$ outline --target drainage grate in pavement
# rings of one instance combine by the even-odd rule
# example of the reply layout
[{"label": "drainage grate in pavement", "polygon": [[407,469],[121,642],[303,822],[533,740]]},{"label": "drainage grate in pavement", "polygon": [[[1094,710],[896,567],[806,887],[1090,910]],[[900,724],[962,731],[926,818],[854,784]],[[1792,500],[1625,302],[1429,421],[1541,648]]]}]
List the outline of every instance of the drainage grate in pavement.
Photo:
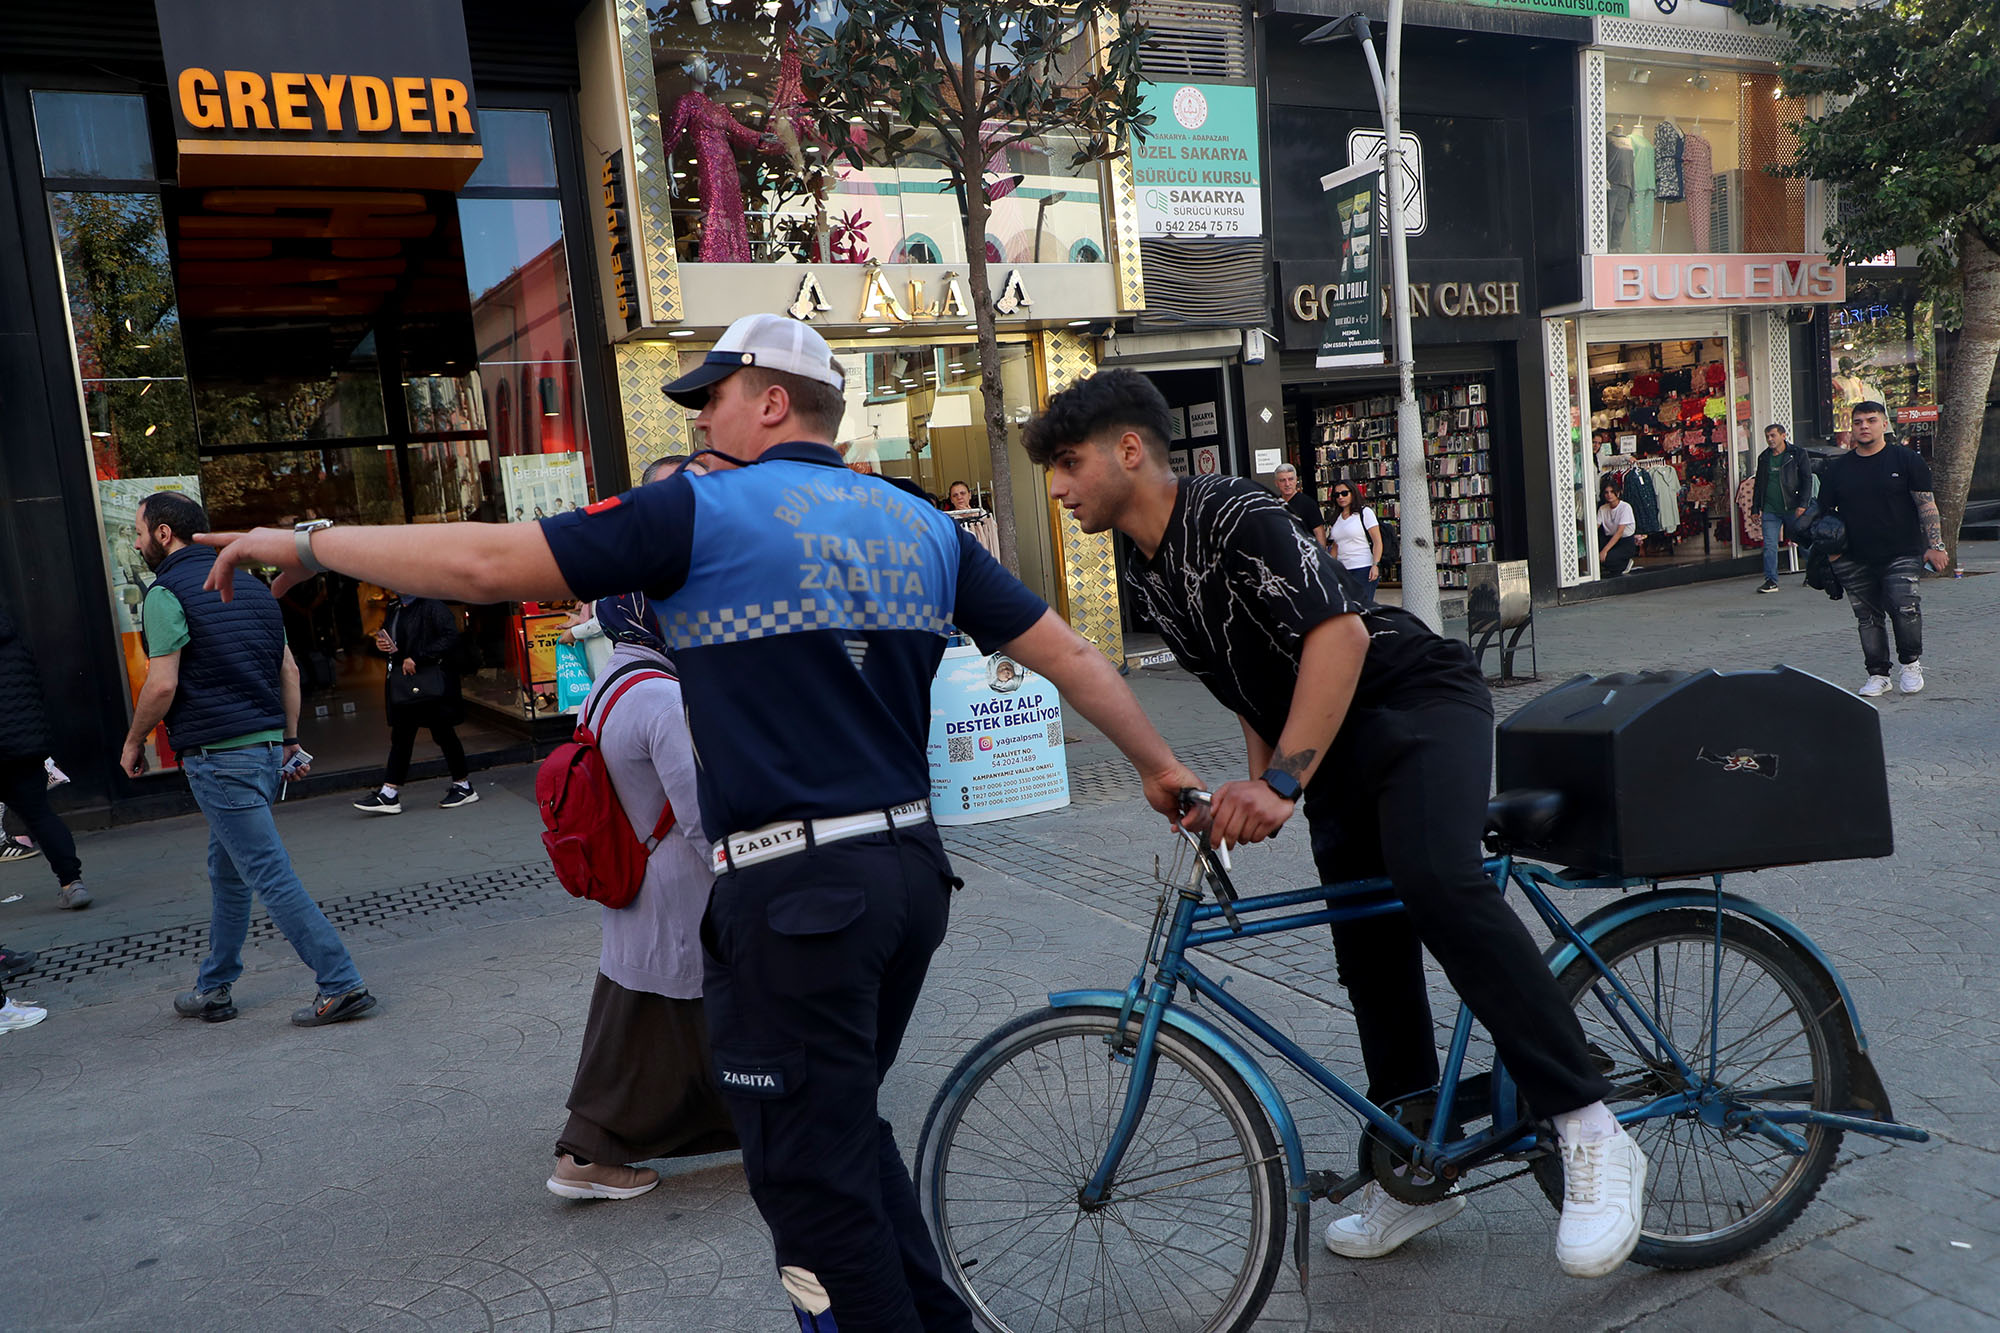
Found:
[{"label": "drainage grate in pavement", "polygon": [[[365,928],[392,921],[450,913],[470,906],[522,897],[531,892],[561,893],[545,863],[532,863],[449,879],[369,892],[320,902],[323,910],[334,926],[345,929]],[[37,984],[68,983],[106,971],[197,956],[208,947],[208,923],[200,922],[42,950],[29,976]],[[259,916],[250,924],[249,944],[280,939],[280,932],[269,916]]]}]

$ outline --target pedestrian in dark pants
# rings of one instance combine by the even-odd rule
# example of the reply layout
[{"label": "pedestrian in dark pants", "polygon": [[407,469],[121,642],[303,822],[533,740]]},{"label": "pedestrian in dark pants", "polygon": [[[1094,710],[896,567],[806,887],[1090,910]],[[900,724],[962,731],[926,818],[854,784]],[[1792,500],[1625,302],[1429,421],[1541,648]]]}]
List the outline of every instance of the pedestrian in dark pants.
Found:
[{"label": "pedestrian in dark pants", "polygon": [[718,1081],[737,1130],[752,1196],[772,1233],[780,1277],[802,1329],[865,1333],[970,1333],[972,1316],[943,1274],[909,1175],[878,1102],[947,919],[952,874],[927,805],[930,690],[951,626],[1041,676],[1136,764],[1150,805],[1170,816],[1195,776],[1172,755],[1104,654],[1073,631],[945,514],[879,478],[851,473],[835,446],[846,401],[843,365],[813,327],[778,314],[736,320],[698,366],[664,387],[672,400],[691,408],[719,466],[707,476],[680,475],[535,524],[458,524],[215,535],[219,587],[240,563],[276,564],[280,589],[321,568],[468,601],[595,599],[637,590],[653,599],[682,679],[706,835],[715,842],[716,885],[702,926],[703,992]]},{"label": "pedestrian in dark pants", "polygon": [[194,990],[175,997],[175,1012],[215,1023],[236,1017],[231,986],[240,976],[253,894],[317,978],[316,1000],[291,1014],[293,1025],[317,1026],[356,1018],[376,1006],[335,928],[305,890],[278,833],[272,809],[283,775],[304,776],[296,730],[300,701],[299,670],[284,637],[282,614],[270,589],[245,570],[226,570],[230,600],[205,585],[218,560],[212,548],[189,543],[209,526],[203,506],[185,494],[160,491],[143,500],[136,515],[135,546],[156,577],[142,604],[143,638],[150,665],[120,758],[121,769],[135,778],[145,772],[144,744],[163,720],[192,792],[210,827],[209,867],[212,895],[210,952],[200,966]]},{"label": "pedestrian in dark pants", "polygon": [[1757,459],[1754,490],[1761,519],[1763,550],[1763,581],[1758,590],[1761,594],[1778,591],[1778,559],[1788,523],[1802,516],[1810,499],[1813,470],[1810,457],[1801,450],[1789,447],[1785,428],[1774,423],[1764,430],[1767,446]]},{"label": "pedestrian in dark pants", "polygon": [[56,879],[59,907],[72,910],[88,907],[93,899],[82,882],[82,869],[70,831],[51,806],[48,797],[49,776],[44,763],[51,753],[40,680],[35,660],[12,615],[0,605],[0,804],[17,810],[45,856]]},{"label": "pedestrian in dark pants", "polygon": [[464,718],[463,698],[454,656],[459,634],[454,614],[441,600],[393,594],[384,624],[375,637],[375,646],[389,662],[385,680],[385,706],[391,729],[391,746],[382,785],[353,807],[374,814],[401,814],[400,787],[407,778],[417,732],[427,728],[447,763],[452,782],[439,806],[445,810],[475,803],[480,799],[470,783],[466,752],[454,729]]},{"label": "pedestrian in dark pants", "polygon": [[[1856,616],[1868,677],[1857,692],[1863,697],[1878,697],[1896,688],[1909,695],[1923,690],[1921,608],[1917,588],[1926,565],[1942,572],[1948,562],[1930,467],[1914,449],[1887,442],[1888,410],[1880,402],[1860,402],[1851,410],[1851,451],[1827,463],[1821,473],[1819,503],[1823,513],[1840,516],[1847,530],[1846,552],[1834,559],[1834,570]],[[1893,630],[1897,663],[1893,682],[1889,632]]]}]

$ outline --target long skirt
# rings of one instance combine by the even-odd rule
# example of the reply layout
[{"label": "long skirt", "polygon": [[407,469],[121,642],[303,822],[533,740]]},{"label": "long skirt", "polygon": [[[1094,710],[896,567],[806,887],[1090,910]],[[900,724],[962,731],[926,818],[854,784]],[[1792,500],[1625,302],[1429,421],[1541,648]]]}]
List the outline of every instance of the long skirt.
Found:
[{"label": "long skirt", "polygon": [[702,1001],[679,999],[627,989],[599,973],[591,999],[578,1067],[567,1104],[571,1114],[556,1149],[584,1161],[619,1165],[659,1158],[697,1155],[735,1150],[739,1143],[715,1080]]}]

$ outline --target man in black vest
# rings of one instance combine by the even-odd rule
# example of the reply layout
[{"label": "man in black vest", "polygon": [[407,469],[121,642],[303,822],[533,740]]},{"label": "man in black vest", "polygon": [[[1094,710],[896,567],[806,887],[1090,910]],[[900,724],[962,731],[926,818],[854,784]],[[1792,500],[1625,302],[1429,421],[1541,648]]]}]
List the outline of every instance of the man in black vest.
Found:
[{"label": "man in black vest", "polygon": [[201,966],[194,990],[175,998],[177,1013],[219,1023],[237,1015],[230,988],[239,975],[253,891],[318,981],[316,1001],[291,1015],[294,1025],[317,1026],[354,1018],[375,1006],[337,932],[300,882],[280,838],[270,806],[279,791],[281,766],[299,752],[296,728],[300,702],[298,669],[284,638],[280,608],[266,586],[245,571],[235,571],[232,601],[203,588],[216,554],[189,539],[210,526],[202,505],[183,493],[159,492],[145,498],[137,512],[135,547],[157,577],[143,601],[143,626],[149,669],[121,755],[121,769],[135,778],[145,772],[145,739],[163,719],[190,787],[210,826],[209,865],[212,889],[211,952]]}]

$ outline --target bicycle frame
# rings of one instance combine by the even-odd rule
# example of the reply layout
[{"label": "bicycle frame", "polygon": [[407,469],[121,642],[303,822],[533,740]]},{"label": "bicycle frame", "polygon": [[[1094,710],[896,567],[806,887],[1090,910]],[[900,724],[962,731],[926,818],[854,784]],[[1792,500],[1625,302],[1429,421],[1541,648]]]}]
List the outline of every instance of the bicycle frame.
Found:
[{"label": "bicycle frame", "polygon": [[[1513,1082],[1495,1060],[1486,1131],[1448,1143],[1473,1017],[1461,1003],[1441,1073],[1436,1113],[1424,1138],[1358,1091],[1188,959],[1190,951],[1233,940],[1376,917],[1403,910],[1390,880],[1380,878],[1239,898],[1220,859],[1194,835],[1185,834],[1195,851],[1194,868],[1167,917],[1164,900],[1141,968],[1123,992],[1071,991],[1049,996],[1053,1006],[1101,1005],[1120,1009],[1117,1041],[1134,1074],[1105,1154],[1079,1196],[1087,1208],[1109,1199],[1121,1160],[1150,1099],[1159,1027],[1164,1020],[1201,1041],[1247,1078],[1281,1138],[1295,1209],[1311,1199],[1297,1127],[1276,1085],[1230,1035],[1173,1004],[1181,986],[1207,1000],[1354,1114],[1379,1138],[1421,1170],[1453,1179],[1486,1159],[1533,1151],[1538,1136],[1532,1121],[1521,1119]],[[1675,1093],[1620,1113],[1622,1123],[1690,1112],[1717,1126],[1748,1129],[1798,1155],[1807,1144],[1787,1127],[1811,1123],[1922,1143],[1926,1132],[1890,1121],[1820,1110],[1733,1110],[1711,1089],[1719,1045],[1710,1031],[1708,1069],[1692,1066],[1644,1006],[1594,951],[1591,938],[1642,913],[1699,902],[1715,909],[1717,942],[1715,986],[1720,987],[1722,918],[1725,912],[1744,915],[1803,945],[1814,963],[1828,973],[1851,1017],[1851,1000],[1831,965],[1790,922],[1722,890],[1722,876],[1713,877],[1714,889],[1645,896],[1645,905],[1585,934],[1556,907],[1547,889],[1647,888],[1651,881],[1601,878],[1574,881],[1504,854],[1483,863],[1498,892],[1514,884],[1556,937],[1556,959],[1586,958],[1597,974],[1591,990],[1635,1049],[1651,1049],[1686,1082],[1704,1091]],[[1130,1033],[1133,1017],[1141,1019],[1135,1041]]]}]

